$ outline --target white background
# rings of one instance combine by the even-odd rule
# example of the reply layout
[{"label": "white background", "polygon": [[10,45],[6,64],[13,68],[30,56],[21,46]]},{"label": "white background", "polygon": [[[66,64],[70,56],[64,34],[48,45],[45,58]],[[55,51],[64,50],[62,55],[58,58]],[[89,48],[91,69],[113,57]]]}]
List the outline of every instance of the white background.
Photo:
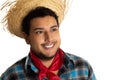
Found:
[{"label": "white background", "polygon": [[[120,80],[120,55],[119,57],[120,51],[120,1],[118,0],[73,0],[73,1],[72,5],[63,22],[60,27],[61,35],[62,40],[61,47],[64,51],[69,52],[73,54],[77,55],[84,58],[85,59],[91,64],[94,70],[97,80]],[[8,32],[3,30],[3,24],[2,26],[0,22],[0,75],[10,66],[14,63],[28,54],[29,50],[29,46],[27,45],[26,44],[24,40],[14,36],[11,36]],[[0,19],[2,18],[4,14],[2,13],[0,13]],[[0,6],[3,2],[4,1],[5,3],[5,0],[0,0]]]}]

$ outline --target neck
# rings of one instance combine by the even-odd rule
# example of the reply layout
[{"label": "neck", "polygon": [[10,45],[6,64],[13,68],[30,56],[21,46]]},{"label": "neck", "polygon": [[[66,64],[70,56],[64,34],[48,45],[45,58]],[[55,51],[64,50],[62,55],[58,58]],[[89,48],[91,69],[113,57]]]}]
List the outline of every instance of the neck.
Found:
[{"label": "neck", "polygon": [[54,58],[53,58],[49,60],[43,60],[41,59],[42,64],[48,68],[50,67],[52,63]]}]

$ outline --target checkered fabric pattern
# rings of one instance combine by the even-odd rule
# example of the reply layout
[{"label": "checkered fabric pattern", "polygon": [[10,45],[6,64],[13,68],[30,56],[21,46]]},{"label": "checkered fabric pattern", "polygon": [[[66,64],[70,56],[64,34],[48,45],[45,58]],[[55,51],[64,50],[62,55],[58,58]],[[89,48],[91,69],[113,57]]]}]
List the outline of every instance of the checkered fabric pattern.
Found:
[{"label": "checkered fabric pattern", "polygon": [[[65,53],[64,63],[60,69],[59,70],[58,74],[61,79],[62,80],[96,80],[93,70],[89,63],[85,60],[77,56],[67,53],[63,52]],[[30,58],[29,55],[28,56],[22,59],[13,65],[9,68],[1,75],[0,80],[39,80],[38,78],[38,74],[39,72],[37,68],[35,67]],[[45,80],[47,80],[46,78]]]}]

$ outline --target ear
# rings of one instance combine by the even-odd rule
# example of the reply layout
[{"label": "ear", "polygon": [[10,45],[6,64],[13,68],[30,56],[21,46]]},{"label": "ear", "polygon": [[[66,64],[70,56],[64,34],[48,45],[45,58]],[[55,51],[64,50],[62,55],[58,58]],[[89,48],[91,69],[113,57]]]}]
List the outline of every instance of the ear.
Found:
[{"label": "ear", "polygon": [[29,39],[29,35],[28,35],[24,32],[22,33],[27,44],[31,43],[30,42]]}]

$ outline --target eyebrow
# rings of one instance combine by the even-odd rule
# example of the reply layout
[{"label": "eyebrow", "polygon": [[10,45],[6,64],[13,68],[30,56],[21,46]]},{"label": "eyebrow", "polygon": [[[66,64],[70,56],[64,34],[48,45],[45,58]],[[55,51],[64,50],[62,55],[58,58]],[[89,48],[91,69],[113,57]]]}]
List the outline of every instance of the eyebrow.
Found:
[{"label": "eyebrow", "polygon": [[58,25],[55,25],[50,28],[53,28],[58,27]]},{"label": "eyebrow", "polygon": [[37,27],[33,29],[34,31],[37,30],[43,30],[43,28],[37,28]]},{"label": "eyebrow", "polygon": [[[33,29],[34,31],[37,30],[44,30],[44,28],[38,27],[37,27]],[[59,27],[57,26],[59,25],[54,25],[49,28],[52,28]]]}]

